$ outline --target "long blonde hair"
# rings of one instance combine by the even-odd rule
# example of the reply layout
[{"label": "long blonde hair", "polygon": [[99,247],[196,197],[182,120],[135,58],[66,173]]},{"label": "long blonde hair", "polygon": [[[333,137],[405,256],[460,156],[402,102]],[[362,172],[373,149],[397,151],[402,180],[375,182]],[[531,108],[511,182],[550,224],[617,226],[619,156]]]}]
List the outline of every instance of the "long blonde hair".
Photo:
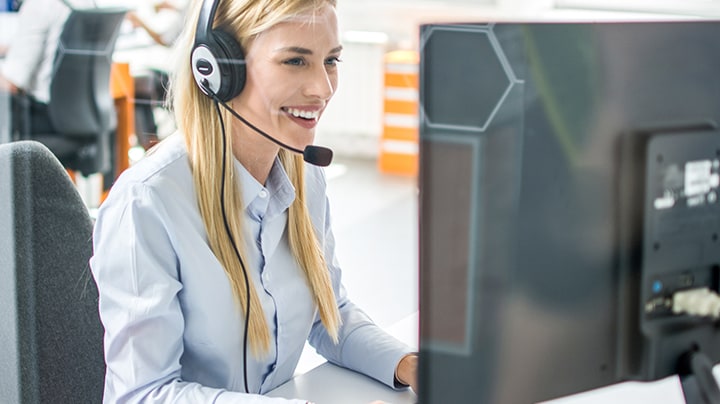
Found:
[{"label": "long blonde hair", "polygon": [[[171,79],[170,94],[179,131],[184,134],[198,200],[198,205],[207,233],[210,247],[227,273],[237,303],[245,313],[246,290],[243,272],[225,228],[222,210],[224,204],[230,231],[243,261],[247,263],[243,233],[243,203],[232,158],[223,159],[223,144],[221,122],[212,100],[201,92],[193,78],[190,63],[190,54],[194,42],[195,28],[203,1],[196,0],[188,14],[188,24],[176,44],[179,62]],[[280,149],[279,158],[296,190],[296,198],[288,210],[288,232],[291,251],[304,272],[322,322],[331,337],[337,342],[338,332],[341,322],[327,266],[316,232],[323,230],[314,228],[307,208],[304,178],[304,163],[302,157]],[[281,22],[286,21],[294,16],[311,14],[328,4],[335,6],[336,0],[218,0],[219,4],[213,25],[232,32],[245,50],[253,37]],[[255,356],[269,352],[271,338],[268,326],[252,280],[248,279],[250,287],[250,310],[248,332],[250,345]],[[226,125],[225,156],[232,156],[232,117],[223,109],[222,118]],[[225,196],[221,202],[220,181],[223,165],[227,174],[224,178]]]}]

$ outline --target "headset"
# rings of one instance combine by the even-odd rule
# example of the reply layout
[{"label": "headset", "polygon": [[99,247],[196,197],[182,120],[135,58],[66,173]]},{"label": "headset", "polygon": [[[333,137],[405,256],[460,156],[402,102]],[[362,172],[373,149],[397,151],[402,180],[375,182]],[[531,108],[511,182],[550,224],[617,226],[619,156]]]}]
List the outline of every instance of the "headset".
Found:
[{"label": "headset", "polygon": [[191,55],[192,72],[197,85],[205,94],[212,97],[211,91],[221,102],[227,102],[239,95],[245,85],[246,73],[246,66],[243,49],[233,35],[221,29],[213,29],[212,26],[218,5],[219,0],[204,0],[201,9],[196,29],[195,39]]},{"label": "headset", "polygon": [[255,126],[240,115],[226,103],[240,94],[244,87],[246,79],[246,64],[243,49],[233,35],[221,29],[213,29],[212,27],[219,0],[204,0],[201,9],[196,29],[195,39],[191,55],[191,66],[194,79],[201,91],[222,106],[251,129],[276,144],[295,153],[302,154],[305,161],[314,165],[324,167],[331,163],[333,156],[332,150],[321,146],[309,145],[302,150],[295,148],[284,143]]}]

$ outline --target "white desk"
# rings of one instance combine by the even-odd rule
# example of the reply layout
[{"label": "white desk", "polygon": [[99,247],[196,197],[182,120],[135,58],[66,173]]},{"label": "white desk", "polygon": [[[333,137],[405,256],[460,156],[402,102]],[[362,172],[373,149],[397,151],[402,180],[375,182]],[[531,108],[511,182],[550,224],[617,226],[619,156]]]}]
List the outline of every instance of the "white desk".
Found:
[{"label": "white desk", "polygon": [[268,394],[272,397],[297,398],[305,399],[317,404],[367,404],[377,400],[395,404],[408,404],[415,403],[417,399],[415,394],[410,389],[396,391],[368,377],[326,362],[314,369],[302,375],[297,376]]},{"label": "white desk", "polygon": [[[667,404],[686,404],[678,376],[673,376],[653,382],[625,382],[559,399],[545,402],[542,404],[605,404],[609,403],[618,404],[636,404],[640,403]],[[713,369],[716,379],[720,384],[720,364]]]},{"label": "white desk", "polygon": [[[377,400],[395,404],[409,404],[417,402],[417,397],[411,390],[395,391],[370,378],[328,363],[323,364],[295,377],[268,394],[272,397],[297,398],[309,400],[317,404],[331,404],[335,403],[352,404],[367,404]],[[683,395],[678,377],[670,377],[653,382],[626,382],[546,402],[542,404],[631,404],[646,403],[669,404],[686,404]],[[386,329],[390,334],[414,347],[417,346],[418,315],[416,313]],[[713,368],[716,378],[720,384],[720,364]]]},{"label": "white desk", "polygon": [[[317,404],[367,404],[377,400],[395,404],[411,404],[417,402],[417,396],[411,389],[396,391],[368,377],[326,362],[304,373],[297,375],[292,379],[266,395],[273,397],[296,398],[305,399]],[[418,345],[418,312],[408,316],[392,326],[386,328],[387,332],[415,349]]]}]

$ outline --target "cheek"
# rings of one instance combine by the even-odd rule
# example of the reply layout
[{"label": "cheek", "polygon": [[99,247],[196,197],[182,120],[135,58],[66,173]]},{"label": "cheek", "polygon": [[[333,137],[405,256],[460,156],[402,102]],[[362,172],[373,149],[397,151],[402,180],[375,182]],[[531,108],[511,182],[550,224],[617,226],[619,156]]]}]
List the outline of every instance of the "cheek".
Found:
[{"label": "cheek", "polygon": [[339,81],[337,72],[333,73],[329,73],[329,80],[332,90],[332,96],[336,93],[338,86]]},{"label": "cheek", "polygon": [[263,111],[267,111],[277,109],[279,106],[279,95],[276,86],[264,84],[266,85],[260,84],[268,82],[255,81],[251,84],[246,86],[241,95],[242,101],[248,105],[252,109],[259,113]]}]

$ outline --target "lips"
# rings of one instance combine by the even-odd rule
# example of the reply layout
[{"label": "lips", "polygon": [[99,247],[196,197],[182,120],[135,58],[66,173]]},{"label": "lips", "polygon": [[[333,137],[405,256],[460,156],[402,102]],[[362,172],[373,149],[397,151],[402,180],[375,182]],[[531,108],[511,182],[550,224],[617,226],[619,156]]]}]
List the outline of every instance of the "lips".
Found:
[{"label": "lips", "polygon": [[282,107],[281,109],[286,116],[291,120],[300,126],[307,129],[311,129],[316,126],[322,109],[321,107],[304,108],[294,107]]}]

